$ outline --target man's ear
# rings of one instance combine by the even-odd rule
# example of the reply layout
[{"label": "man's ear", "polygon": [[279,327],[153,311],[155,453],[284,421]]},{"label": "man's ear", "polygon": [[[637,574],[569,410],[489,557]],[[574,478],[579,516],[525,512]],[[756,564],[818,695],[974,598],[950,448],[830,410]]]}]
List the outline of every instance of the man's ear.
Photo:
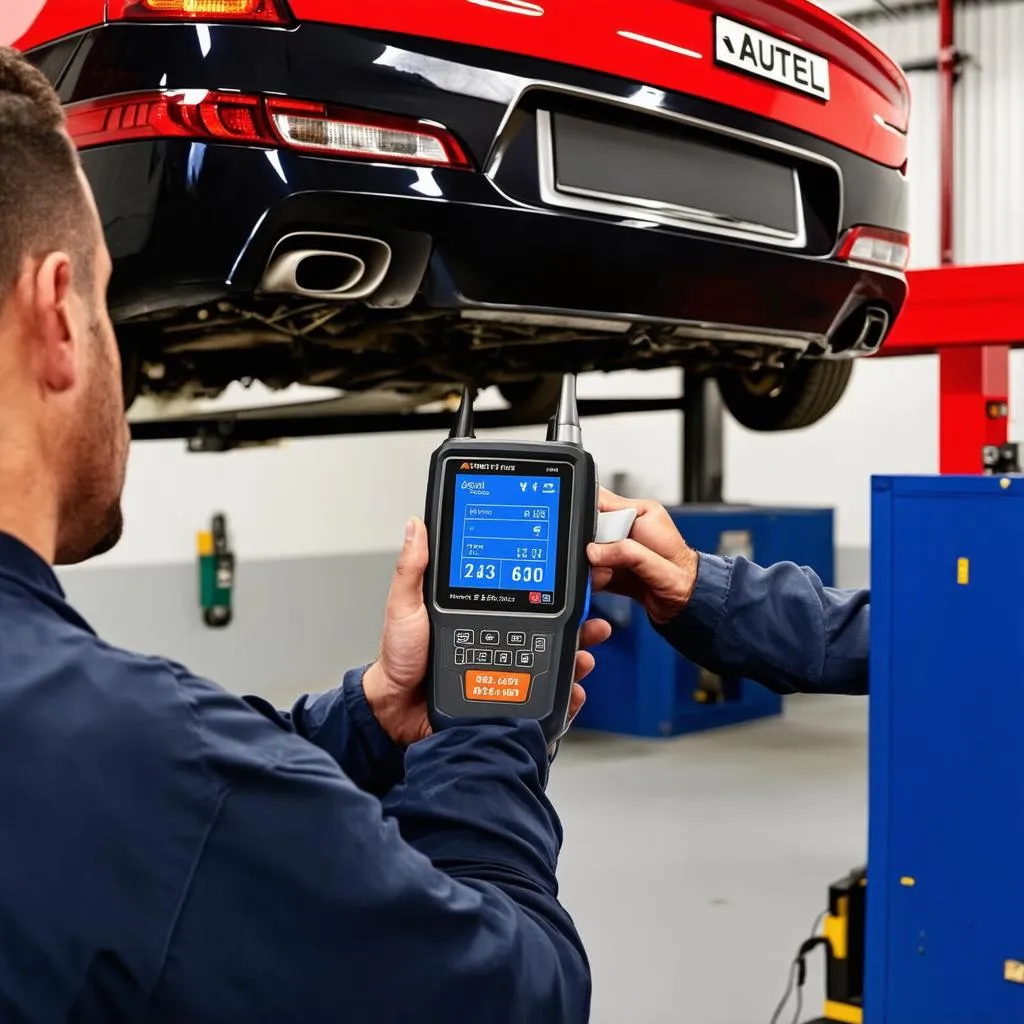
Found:
[{"label": "man's ear", "polygon": [[54,392],[63,392],[73,388],[78,379],[81,354],[74,306],[81,301],[72,286],[72,261],[67,253],[55,252],[47,255],[36,267],[32,279],[32,318],[34,322],[35,348],[33,360],[40,385]]}]

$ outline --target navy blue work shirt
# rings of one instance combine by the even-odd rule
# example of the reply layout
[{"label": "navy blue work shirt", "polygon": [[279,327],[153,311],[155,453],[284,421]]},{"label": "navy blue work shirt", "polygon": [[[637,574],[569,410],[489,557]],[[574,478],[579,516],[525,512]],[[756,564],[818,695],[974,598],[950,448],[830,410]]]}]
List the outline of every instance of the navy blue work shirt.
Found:
[{"label": "navy blue work shirt", "polygon": [[555,870],[562,830],[544,792],[548,763],[544,739],[536,722],[448,729],[401,752],[380,729],[362,694],[360,671],[348,673],[341,688],[279,713],[258,699],[242,700],[162,659],[140,656],[106,645],[68,604],[50,567],[20,542],[0,533],[0,1020],[7,1024],[158,1022],[189,1024],[460,1022],[577,1024],[589,1017],[590,981],[586,957],[570,918],[558,903]]},{"label": "navy blue work shirt", "polygon": [[869,691],[870,591],[825,587],[815,571],[786,561],[764,568],[744,558],[700,554],[695,589],[686,609],[668,623],[655,628],[686,658],[716,673],[750,678],[780,693],[806,692],[863,695]]}]

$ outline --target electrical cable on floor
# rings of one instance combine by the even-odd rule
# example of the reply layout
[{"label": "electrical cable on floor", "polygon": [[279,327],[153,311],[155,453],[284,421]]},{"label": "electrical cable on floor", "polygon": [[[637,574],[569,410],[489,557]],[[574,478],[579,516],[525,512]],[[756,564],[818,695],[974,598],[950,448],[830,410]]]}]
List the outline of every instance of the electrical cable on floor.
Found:
[{"label": "electrical cable on floor", "polygon": [[817,933],[828,911],[821,912],[815,920],[809,938],[802,943],[790,967],[786,989],[768,1024],[779,1024],[784,1010],[795,990],[796,996],[796,1005],[791,1024],[800,1024],[799,1020],[803,1007],[803,987],[806,981],[806,956],[818,946],[826,944],[828,940]]},{"label": "electrical cable on floor", "polygon": [[793,962],[790,966],[788,979],[786,989],[780,1002],[771,1018],[770,1024],[778,1024],[781,1014],[789,1000],[792,992],[794,981],[796,968],[796,964]]}]

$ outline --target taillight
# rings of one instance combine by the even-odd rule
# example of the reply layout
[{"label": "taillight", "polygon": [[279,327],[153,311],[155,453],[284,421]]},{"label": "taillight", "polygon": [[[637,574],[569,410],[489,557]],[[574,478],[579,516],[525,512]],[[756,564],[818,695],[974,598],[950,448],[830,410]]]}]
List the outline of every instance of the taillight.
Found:
[{"label": "taillight", "polygon": [[100,145],[151,138],[186,138],[231,141],[260,145],[273,144],[273,137],[266,123],[261,102],[255,97],[195,90],[177,92],[129,94],[70,105],[66,110],[67,131],[80,150]]},{"label": "taillight", "polygon": [[407,163],[437,167],[470,168],[470,162],[458,142],[446,129],[433,123],[366,112],[334,111],[320,104],[202,90],[184,90],[119,96],[73,104],[66,107],[67,131],[80,150],[108,144],[154,138],[181,138],[286,148],[331,157]]},{"label": "taillight", "polygon": [[107,20],[141,19],[218,21],[284,25],[290,24],[290,18],[283,0],[108,0]]},{"label": "taillight", "polygon": [[906,233],[873,226],[858,226],[847,232],[839,248],[837,258],[843,261],[874,265],[900,271],[905,270],[909,261],[910,238]]},{"label": "taillight", "polygon": [[441,126],[422,121],[413,122],[384,115],[346,110],[332,110],[324,105],[271,98],[266,101],[270,118],[282,141],[290,148],[321,154],[438,166],[468,167],[469,162],[463,150],[449,132]]}]

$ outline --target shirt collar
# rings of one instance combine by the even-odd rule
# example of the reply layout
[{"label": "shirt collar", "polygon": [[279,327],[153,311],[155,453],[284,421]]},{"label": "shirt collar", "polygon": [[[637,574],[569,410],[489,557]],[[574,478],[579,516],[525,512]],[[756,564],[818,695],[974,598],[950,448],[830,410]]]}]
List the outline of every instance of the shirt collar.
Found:
[{"label": "shirt collar", "polygon": [[11,535],[0,532],[0,573],[34,586],[63,599],[65,595],[52,567],[41,557],[26,545]]}]

